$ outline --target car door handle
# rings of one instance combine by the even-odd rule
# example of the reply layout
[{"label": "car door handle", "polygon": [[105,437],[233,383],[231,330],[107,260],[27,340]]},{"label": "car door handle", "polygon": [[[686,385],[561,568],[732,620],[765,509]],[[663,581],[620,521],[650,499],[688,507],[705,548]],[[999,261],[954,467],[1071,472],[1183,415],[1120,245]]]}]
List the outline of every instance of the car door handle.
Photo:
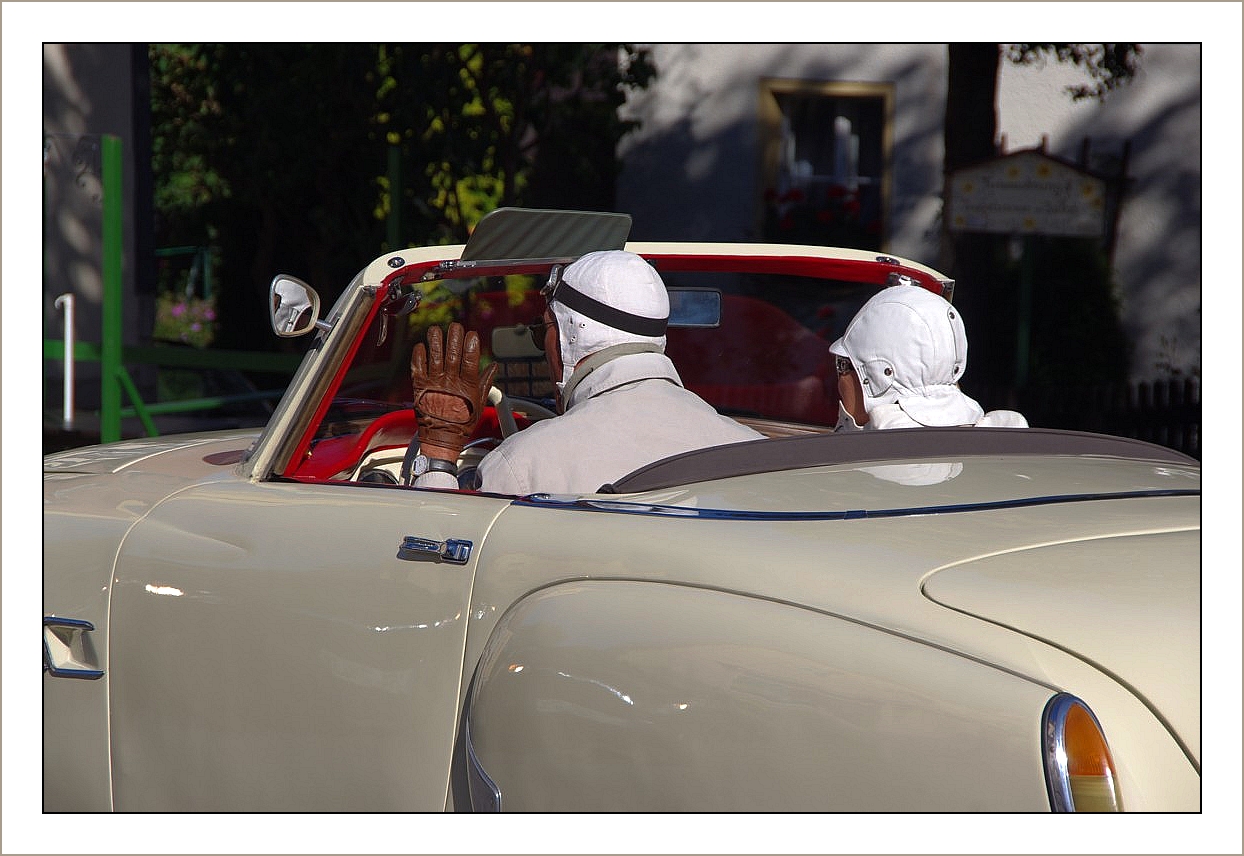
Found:
[{"label": "car door handle", "polygon": [[469,540],[452,539],[441,541],[413,536],[406,536],[399,548],[397,558],[405,560],[437,559],[451,564],[467,564],[474,544]]},{"label": "car door handle", "polygon": [[95,629],[91,622],[79,619],[51,616],[45,616],[43,620],[43,670],[53,677],[73,678],[91,680],[100,679],[105,672],[94,667],[95,653],[87,634]]}]

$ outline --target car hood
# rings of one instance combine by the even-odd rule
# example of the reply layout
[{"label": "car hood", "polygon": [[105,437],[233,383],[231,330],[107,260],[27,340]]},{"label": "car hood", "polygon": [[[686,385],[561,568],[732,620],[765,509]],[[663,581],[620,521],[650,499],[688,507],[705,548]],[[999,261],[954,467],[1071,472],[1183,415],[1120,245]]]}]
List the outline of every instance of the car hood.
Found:
[{"label": "car hood", "polygon": [[[1187,558],[1200,555],[1199,530],[1120,535],[1029,547],[937,570],[924,582],[923,593],[937,603],[1052,644],[1107,673],[1134,692],[1183,741],[1194,758],[1200,759],[1200,566]],[[1136,645],[1138,635],[1149,641]]]},{"label": "car hood", "polygon": [[166,469],[169,456],[188,463],[193,467],[218,468],[222,465],[240,462],[242,455],[259,434],[255,429],[197,433],[166,437],[126,440],[108,444],[72,449],[44,456],[43,469],[45,474],[76,474],[99,475],[111,474],[138,467],[142,464],[153,465],[160,460],[160,469]]}]

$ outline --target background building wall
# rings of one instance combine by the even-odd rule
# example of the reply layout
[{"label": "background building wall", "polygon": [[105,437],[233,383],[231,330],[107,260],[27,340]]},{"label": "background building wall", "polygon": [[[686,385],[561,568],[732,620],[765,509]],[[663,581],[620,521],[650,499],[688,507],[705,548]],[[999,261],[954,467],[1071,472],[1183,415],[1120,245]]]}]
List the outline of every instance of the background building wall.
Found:
[{"label": "background building wall", "polygon": [[[101,339],[102,271],[102,191],[99,140],[103,134],[119,136],[122,146],[122,223],[123,339],[129,345],[151,333],[154,255],[151,247],[150,144],[143,125],[150,113],[145,97],[146,63],[145,44],[43,44],[43,313],[45,338],[61,339],[64,334],[62,311],[53,304],[62,293],[75,295],[75,334],[78,341],[98,343]],[[98,364],[78,364],[80,405],[87,408],[98,395]],[[60,384],[60,365],[45,365],[45,380],[51,387]]]},{"label": "background building wall", "polygon": [[633,214],[635,239],[748,241],[758,239],[754,225],[760,166],[758,127],[760,81],[763,77],[815,81],[894,82],[896,93],[889,251],[924,260],[936,256],[941,187],[942,125],[946,85],[944,45],[756,45],[660,44],[653,47],[658,74],[655,83],[624,106],[625,116],[641,120],[641,128],[624,139],[619,152],[624,164],[618,190],[618,208]]},{"label": "background building wall", "polygon": [[[624,165],[618,187],[618,208],[633,214],[636,239],[755,240],[755,205],[759,194],[758,81],[766,77],[827,81],[893,82],[896,96],[888,252],[937,264],[942,191],[943,130],[947,74],[945,45],[844,45],[660,44],[653,47],[658,79],[624,106],[625,115],[643,123],[618,148]],[[1138,77],[1104,101],[1072,102],[1064,87],[1087,80],[1082,71],[1054,62],[1024,67],[1001,63],[997,107],[1000,140],[1009,152],[1046,143],[1049,154],[1076,161],[1085,138],[1090,139],[1091,163],[1119,158],[1130,140],[1127,174],[1131,179],[1118,224],[1115,276],[1124,327],[1134,347],[1130,372],[1135,381],[1161,377],[1176,368],[1185,374],[1200,370],[1201,286],[1200,45],[1145,44]]]},{"label": "background building wall", "polygon": [[1158,378],[1177,368],[1185,375],[1201,370],[1202,211],[1201,128],[1202,57],[1200,44],[1144,44],[1138,76],[1104,101],[1071,102],[1063,88],[1086,80],[1075,68],[1054,63],[1045,66],[1019,67],[1004,63],[1000,74],[999,95],[1000,126],[1010,149],[1036,146],[1047,135],[1050,153],[1073,158],[1085,138],[1090,139],[1092,152],[1117,157],[1130,142],[1127,175],[1132,180],[1125,195],[1118,230],[1114,267],[1124,326],[1133,345],[1131,373],[1135,380]]}]

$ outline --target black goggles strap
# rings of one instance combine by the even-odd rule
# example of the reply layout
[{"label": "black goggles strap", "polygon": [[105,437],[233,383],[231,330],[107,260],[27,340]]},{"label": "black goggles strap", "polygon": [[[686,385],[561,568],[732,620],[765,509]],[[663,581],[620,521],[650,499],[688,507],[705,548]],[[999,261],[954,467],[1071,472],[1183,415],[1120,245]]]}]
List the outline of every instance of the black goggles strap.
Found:
[{"label": "black goggles strap", "polygon": [[559,302],[568,308],[612,328],[637,335],[651,337],[659,337],[665,335],[668,323],[668,318],[649,318],[628,313],[606,305],[574,289],[565,279],[560,279],[549,298],[549,302]]}]

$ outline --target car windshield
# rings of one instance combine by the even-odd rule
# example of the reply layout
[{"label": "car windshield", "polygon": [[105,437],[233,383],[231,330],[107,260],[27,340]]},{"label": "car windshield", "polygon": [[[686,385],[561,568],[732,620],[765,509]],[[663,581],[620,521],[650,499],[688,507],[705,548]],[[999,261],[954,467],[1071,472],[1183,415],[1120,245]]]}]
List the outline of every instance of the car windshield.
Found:
[{"label": "car windshield", "polygon": [[[720,293],[720,317],[714,326],[673,326],[668,330],[666,351],[685,385],[726,416],[825,431],[836,423],[838,406],[836,376],[828,344],[841,335],[858,308],[884,284],[887,273],[873,262],[858,265],[860,282],[842,277],[843,264],[827,264],[821,277],[815,263],[784,267],[798,273],[775,272],[774,258],[651,257],[669,289],[707,289]],[[540,318],[545,305],[540,293],[552,264],[527,265],[522,273],[470,276],[453,267],[393,284],[375,298],[381,304],[373,314],[313,431],[307,461],[300,462],[293,475],[330,479],[356,454],[376,448],[376,434],[414,432],[409,364],[413,345],[424,340],[429,326],[458,322],[481,337],[482,364],[499,363],[495,386],[516,402],[531,402],[553,411],[556,391],[543,354],[535,347],[526,324]],[[495,429],[497,419],[489,407],[477,435]],[[409,297],[416,289],[420,295],[417,305]],[[330,448],[353,451],[328,454]]]},{"label": "car windshield", "polygon": [[[725,414],[833,425],[837,412],[836,388],[828,348],[876,286],[792,276],[751,274],[672,272],[663,277],[670,288],[716,289],[722,293],[720,323],[711,327],[670,327],[667,336],[667,352],[686,385]],[[463,291],[460,280],[452,281],[453,291],[437,282],[420,285],[426,295],[415,312],[398,317],[380,311],[369,327],[337,393],[338,399],[357,402],[357,411],[374,413],[410,405],[409,355],[414,343],[424,340],[428,327],[457,321],[480,335],[484,364],[499,362],[498,385],[508,395],[550,400],[556,394],[543,356],[533,349],[505,347],[501,332],[539,319],[545,305],[539,294],[544,276],[486,277]],[[528,338],[523,330],[513,330],[511,336]]]}]

